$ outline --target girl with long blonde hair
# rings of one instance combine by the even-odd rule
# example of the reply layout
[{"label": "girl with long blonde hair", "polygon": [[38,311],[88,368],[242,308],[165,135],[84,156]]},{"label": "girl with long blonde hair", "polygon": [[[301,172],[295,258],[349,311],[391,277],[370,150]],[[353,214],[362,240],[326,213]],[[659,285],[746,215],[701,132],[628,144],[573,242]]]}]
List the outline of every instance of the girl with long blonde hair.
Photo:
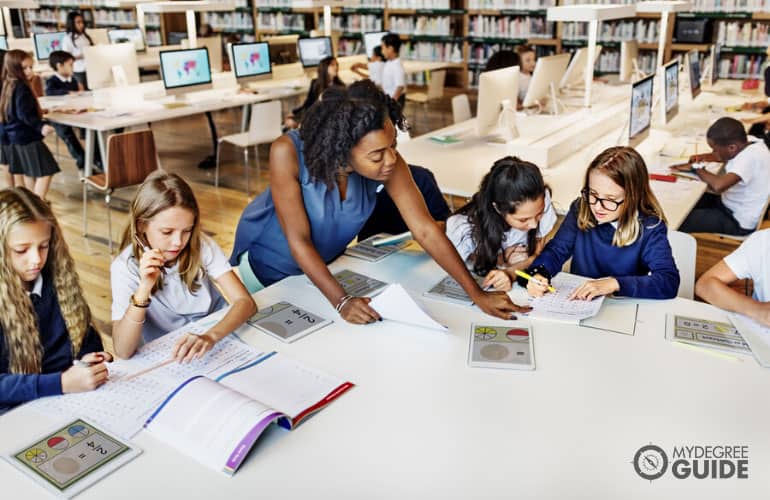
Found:
[{"label": "girl with long blonde hair", "polygon": [[[74,264],[59,226],[48,204],[23,187],[0,190],[0,301],[3,305],[0,311],[0,413],[14,405],[40,397],[95,389],[107,380],[108,372],[104,362],[112,359],[108,353],[104,353],[100,337],[91,325],[90,310],[83,296]],[[73,361],[79,358],[85,363],[73,366]]]},{"label": "girl with long blonde hair", "polygon": [[116,354],[124,359],[132,356],[141,343],[152,340],[221,309],[227,303],[216,287],[218,286],[232,306],[222,319],[201,335],[190,334],[181,336],[170,355],[179,361],[189,361],[203,356],[221,339],[240,326],[256,312],[256,305],[241,281],[236,276],[219,246],[201,232],[200,212],[192,188],[179,176],[158,170],[149,176],[140,187],[131,205],[128,224],[124,232],[120,246],[123,250],[111,265],[113,337]]},{"label": "girl with long blonde hair", "polygon": [[581,196],[573,204],[554,238],[549,242],[528,271],[539,280],[519,281],[534,296],[543,295],[547,290],[545,283],[560,271],[567,260],[572,257],[571,272],[591,279],[573,291],[571,295],[573,299],[589,300],[598,296],[614,294],[639,298],[668,299],[676,296],[680,280],[667,235],[666,220],[659,203],[650,188],[647,168],[644,161],[637,151],[628,147],[611,147],[599,154],[591,163],[586,172]]}]

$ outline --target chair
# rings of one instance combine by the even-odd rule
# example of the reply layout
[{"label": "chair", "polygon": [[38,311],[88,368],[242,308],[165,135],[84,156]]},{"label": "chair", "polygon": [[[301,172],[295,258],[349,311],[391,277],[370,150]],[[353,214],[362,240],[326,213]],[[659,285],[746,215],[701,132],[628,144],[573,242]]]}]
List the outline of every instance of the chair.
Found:
[{"label": "chair", "polygon": [[418,104],[422,107],[424,117],[426,112],[427,106],[430,102],[442,99],[444,95],[444,86],[446,74],[445,70],[435,71],[430,73],[430,77],[427,89],[427,93],[419,92],[410,93],[406,94],[406,100],[413,103]]},{"label": "chair", "polygon": [[248,148],[254,146],[256,150],[257,172],[259,174],[259,153],[258,148],[259,144],[270,143],[282,135],[282,110],[280,101],[276,100],[252,105],[249,130],[245,132],[219,137],[216,157],[215,180],[215,186],[219,187],[219,171],[222,143],[228,143],[243,149],[244,155],[244,166],[247,198],[250,194],[249,187],[248,154]]},{"label": "chair", "polygon": [[[223,46],[221,36],[217,35],[218,36],[206,37],[198,37],[196,42],[199,49],[204,47],[208,49],[209,61],[212,73],[221,73],[223,69]],[[181,46],[185,49],[189,48],[189,39],[183,39],[181,42]]]},{"label": "chair", "polygon": [[453,122],[457,123],[469,120],[472,118],[468,96],[465,94],[461,94],[453,97],[451,102],[452,104]]},{"label": "chair", "polygon": [[111,219],[110,210],[111,196],[115,189],[141,184],[149,174],[158,168],[159,164],[152,130],[141,130],[114,134],[109,137],[107,145],[107,161],[104,166],[104,173],[89,176],[82,179],[83,185],[83,235],[87,237],[87,202],[88,188],[91,187],[104,193],[107,207],[108,237],[108,244],[111,255],[113,249]]},{"label": "chair", "polygon": [[697,243],[695,238],[689,234],[677,231],[669,230],[668,237],[675,263],[679,271],[680,279],[680,283],[677,296],[692,300],[694,297],[694,290],[696,263]]},{"label": "chair", "polygon": [[[732,248],[736,248],[752,234],[752,233],[745,235],[733,235],[717,233],[692,233],[698,240],[705,243],[720,244]],[[754,230],[757,231],[761,229],[765,219],[768,209],[770,206],[770,197],[768,197],[762,209],[758,223]]]}]

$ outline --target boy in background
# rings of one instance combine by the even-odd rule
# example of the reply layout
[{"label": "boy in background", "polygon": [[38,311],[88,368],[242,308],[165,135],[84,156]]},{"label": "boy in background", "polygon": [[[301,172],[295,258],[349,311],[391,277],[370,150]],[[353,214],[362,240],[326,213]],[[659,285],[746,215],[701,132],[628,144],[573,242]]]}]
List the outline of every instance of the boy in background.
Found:
[{"label": "boy in background", "polygon": [[402,42],[399,35],[390,33],[383,37],[381,45],[383,55],[386,61],[383,69],[382,80],[382,88],[384,92],[399,103],[403,109],[405,105],[406,85],[406,75],[405,70],[399,56],[400,47]]}]

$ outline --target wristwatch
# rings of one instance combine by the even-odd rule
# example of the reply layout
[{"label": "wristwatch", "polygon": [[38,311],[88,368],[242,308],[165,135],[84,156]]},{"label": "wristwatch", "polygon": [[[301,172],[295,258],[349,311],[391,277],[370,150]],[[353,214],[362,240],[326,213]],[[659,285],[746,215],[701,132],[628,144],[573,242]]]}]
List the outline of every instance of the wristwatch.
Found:
[{"label": "wristwatch", "polygon": [[148,308],[151,302],[151,298],[147,298],[146,302],[141,303],[137,302],[133,294],[130,297],[130,301],[131,305],[132,305],[139,308]]}]

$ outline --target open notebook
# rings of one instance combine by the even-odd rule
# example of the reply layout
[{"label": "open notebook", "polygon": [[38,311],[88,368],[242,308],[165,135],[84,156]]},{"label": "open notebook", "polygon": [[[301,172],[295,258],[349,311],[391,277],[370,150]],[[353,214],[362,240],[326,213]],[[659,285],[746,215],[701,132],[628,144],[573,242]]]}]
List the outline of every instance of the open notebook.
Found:
[{"label": "open notebook", "polygon": [[322,409],[355,385],[304,365],[274,352],[265,355],[251,363],[221,375],[214,380],[203,376],[192,377],[176,388],[148,419],[145,428],[154,436],[208,466],[230,475],[236,471],[264,430],[273,422],[291,430],[312,414]]}]

